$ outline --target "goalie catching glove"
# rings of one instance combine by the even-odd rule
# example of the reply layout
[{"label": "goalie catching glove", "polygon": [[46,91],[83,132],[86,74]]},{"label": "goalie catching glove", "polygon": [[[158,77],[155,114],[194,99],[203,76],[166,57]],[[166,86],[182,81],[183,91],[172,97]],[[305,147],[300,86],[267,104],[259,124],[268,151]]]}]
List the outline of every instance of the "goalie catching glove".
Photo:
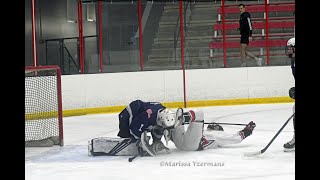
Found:
[{"label": "goalie catching glove", "polygon": [[149,142],[151,138],[152,137],[148,136],[147,131],[144,131],[141,135],[141,146],[145,152],[146,151],[147,151],[149,155],[154,156],[158,155],[162,150],[164,150],[168,153],[170,153],[169,147],[168,149],[164,144],[163,144],[161,140],[154,140],[151,145]]},{"label": "goalie catching glove", "polygon": [[190,122],[199,121],[204,121],[204,115],[202,110],[190,110],[186,112],[184,112],[182,108],[178,108],[176,118],[177,116],[176,121],[174,125],[175,129],[178,126],[186,124],[189,124]]}]

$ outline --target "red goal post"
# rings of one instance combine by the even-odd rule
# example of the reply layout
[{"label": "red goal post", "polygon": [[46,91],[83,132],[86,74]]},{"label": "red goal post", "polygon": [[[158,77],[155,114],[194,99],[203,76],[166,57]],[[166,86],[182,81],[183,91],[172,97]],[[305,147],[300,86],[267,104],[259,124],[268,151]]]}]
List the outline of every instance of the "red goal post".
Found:
[{"label": "red goal post", "polygon": [[61,80],[61,72],[59,66],[53,65],[48,66],[43,66],[33,67],[29,66],[25,67],[25,147],[34,147],[49,146],[58,145],[63,146],[63,126],[62,103]]}]

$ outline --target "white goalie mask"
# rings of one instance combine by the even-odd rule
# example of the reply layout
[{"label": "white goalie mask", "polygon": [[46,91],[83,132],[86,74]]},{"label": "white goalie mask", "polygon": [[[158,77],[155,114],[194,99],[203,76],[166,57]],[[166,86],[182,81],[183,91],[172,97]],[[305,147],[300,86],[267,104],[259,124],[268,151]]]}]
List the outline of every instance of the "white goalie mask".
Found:
[{"label": "white goalie mask", "polygon": [[171,110],[166,108],[167,109],[160,110],[158,111],[157,122],[158,125],[164,127],[162,128],[166,128],[174,126],[176,119],[176,112],[175,112]]},{"label": "white goalie mask", "polygon": [[287,42],[287,44],[285,52],[288,57],[292,58],[294,56],[295,50],[295,38],[293,37],[294,38],[290,38]]}]

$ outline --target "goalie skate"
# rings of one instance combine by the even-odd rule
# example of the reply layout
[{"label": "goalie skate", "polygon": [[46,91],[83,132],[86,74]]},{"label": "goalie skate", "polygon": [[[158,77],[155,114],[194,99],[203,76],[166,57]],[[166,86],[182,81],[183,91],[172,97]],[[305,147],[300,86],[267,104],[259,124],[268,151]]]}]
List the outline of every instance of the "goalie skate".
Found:
[{"label": "goalie skate", "polygon": [[136,143],[132,143],[132,142],[130,138],[120,138],[102,137],[98,137],[100,138],[95,138],[91,140],[89,140],[88,145],[88,155],[91,156],[133,156],[137,154],[138,154],[138,149]]}]

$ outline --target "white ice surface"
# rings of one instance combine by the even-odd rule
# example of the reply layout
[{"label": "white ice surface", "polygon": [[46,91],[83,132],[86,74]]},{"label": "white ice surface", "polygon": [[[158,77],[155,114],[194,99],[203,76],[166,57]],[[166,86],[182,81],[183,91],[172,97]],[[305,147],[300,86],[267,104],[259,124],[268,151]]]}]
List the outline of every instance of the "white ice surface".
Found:
[{"label": "white ice surface", "polygon": [[[146,179],[155,180],[166,180],[170,179],[187,180],[201,180],[199,179],[222,180],[240,179],[247,180],[291,180],[295,179],[295,152],[283,152],[283,144],[290,140],[293,136],[293,125],[291,120],[267,150],[266,152],[258,156],[252,157],[244,157],[243,154],[247,152],[258,151],[265,147],[285,122],[292,114],[292,103],[286,103],[282,104],[269,104],[226,106],[199,108],[203,110],[205,115],[205,122],[247,123],[253,120],[257,125],[252,135],[239,144],[229,145],[222,148],[208,150],[204,151],[186,152],[180,151],[175,148],[172,142],[169,142],[169,147],[173,153],[166,154],[155,157],[141,157],[136,159],[130,163],[127,156],[119,156],[115,157],[105,156],[88,157],[88,140],[98,137],[116,137],[118,130],[118,114],[104,114],[69,117],[64,118],[64,147],[59,146],[48,148],[25,148],[25,174],[26,180],[136,180]],[[242,129],[244,126],[223,125],[225,132],[234,133]],[[160,166],[167,163],[171,163],[171,166]]]}]

